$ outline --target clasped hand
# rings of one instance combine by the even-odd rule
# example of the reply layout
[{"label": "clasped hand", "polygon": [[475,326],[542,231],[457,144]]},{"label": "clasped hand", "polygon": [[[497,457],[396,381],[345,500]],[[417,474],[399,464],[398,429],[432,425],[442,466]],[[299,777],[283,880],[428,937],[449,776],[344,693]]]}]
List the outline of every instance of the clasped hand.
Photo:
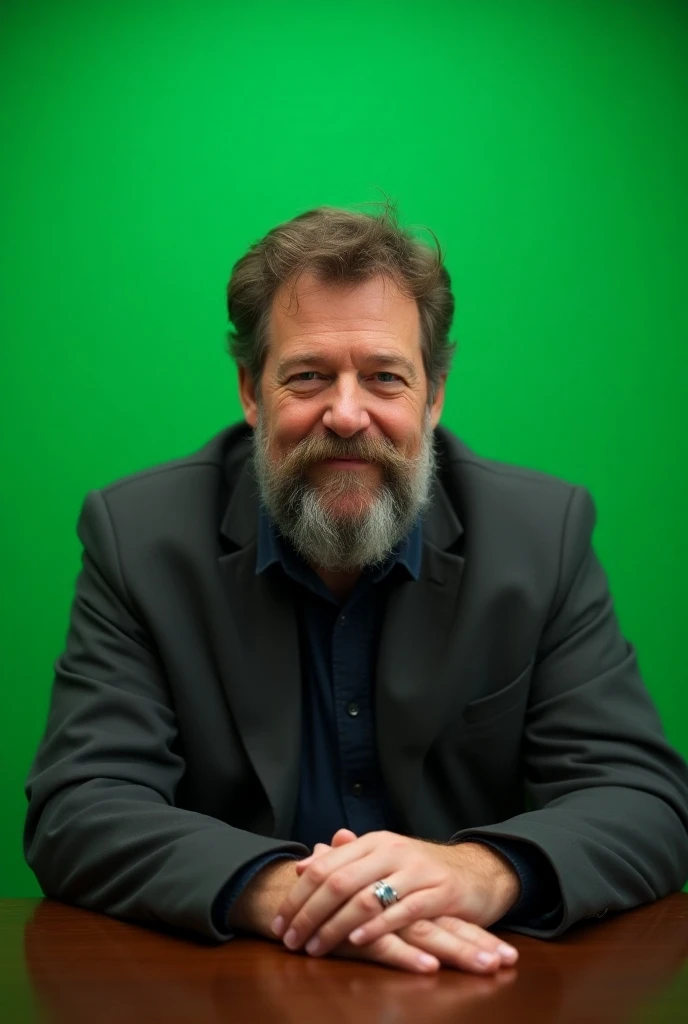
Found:
[{"label": "clasped hand", "polygon": [[[303,948],[311,955],[325,955],[346,942],[358,947],[367,946],[390,934],[403,945],[400,935],[423,951],[416,958],[418,967],[433,968],[442,962],[474,971],[486,971],[515,962],[518,952],[484,930],[506,913],[518,898],[520,885],[514,870],[500,854],[482,844],[468,842],[453,846],[430,843],[390,832],[372,832],[358,838],[344,828],[334,835],[332,845],[317,844],[312,855],[299,862],[295,867],[299,878],[280,906],[271,929],[292,950]],[[384,909],[373,890],[376,881],[384,880],[399,893],[399,901]]]}]

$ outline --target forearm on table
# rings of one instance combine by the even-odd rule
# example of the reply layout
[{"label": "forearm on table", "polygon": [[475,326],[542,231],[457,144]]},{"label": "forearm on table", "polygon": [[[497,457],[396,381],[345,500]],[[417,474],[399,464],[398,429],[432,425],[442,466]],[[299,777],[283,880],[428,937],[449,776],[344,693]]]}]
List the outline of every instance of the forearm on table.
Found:
[{"label": "forearm on table", "polygon": [[293,859],[284,859],[267,864],[250,880],[229,909],[227,922],[229,927],[249,931],[267,938],[275,938],[271,925],[283,900],[298,879],[295,866],[297,861]]}]

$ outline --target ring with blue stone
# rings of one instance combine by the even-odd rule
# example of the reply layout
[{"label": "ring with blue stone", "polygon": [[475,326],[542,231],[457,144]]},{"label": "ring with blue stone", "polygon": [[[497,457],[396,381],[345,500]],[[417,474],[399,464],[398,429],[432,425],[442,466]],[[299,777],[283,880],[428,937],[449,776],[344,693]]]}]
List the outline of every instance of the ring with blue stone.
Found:
[{"label": "ring with blue stone", "polygon": [[375,883],[373,891],[379,900],[384,909],[391,905],[399,900],[398,892],[387,883],[383,881],[379,881]]}]

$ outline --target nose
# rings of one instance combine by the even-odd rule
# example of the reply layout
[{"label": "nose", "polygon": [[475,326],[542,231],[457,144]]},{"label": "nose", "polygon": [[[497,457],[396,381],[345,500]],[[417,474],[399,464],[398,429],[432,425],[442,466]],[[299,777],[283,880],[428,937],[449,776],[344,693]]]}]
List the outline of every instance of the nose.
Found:
[{"label": "nose", "polygon": [[349,437],[370,426],[370,417],[365,405],[366,394],[360,387],[357,381],[340,378],[335,387],[328,390],[328,404],[323,416],[323,425],[340,436]]}]

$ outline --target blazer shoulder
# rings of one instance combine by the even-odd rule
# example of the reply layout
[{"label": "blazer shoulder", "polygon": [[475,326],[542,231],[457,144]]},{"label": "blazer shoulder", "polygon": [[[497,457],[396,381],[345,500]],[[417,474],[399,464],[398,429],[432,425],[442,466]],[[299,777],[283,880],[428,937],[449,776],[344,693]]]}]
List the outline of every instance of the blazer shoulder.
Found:
[{"label": "blazer shoulder", "polygon": [[440,472],[446,476],[460,478],[465,484],[471,483],[476,487],[493,490],[528,491],[548,491],[568,495],[583,485],[552,473],[479,455],[457,436],[445,428],[437,428],[440,444]]},{"label": "blazer shoulder", "polygon": [[131,497],[135,494],[167,490],[171,486],[189,486],[188,476],[194,474],[201,476],[222,477],[224,481],[230,481],[240,470],[250,452],[251,429],[245,422],[235,424],[220,431],[198,449],[185,456],[176,457],[122,476],[99,488],[100,493],[107,498]]},{"label": "blazer shoulder", "polygon": [[528,547],[557,542],[569,519],[582,521],[586,528],[595,518],[595,503],[586,487],[551,473],[481,456],[446,429],[438,430],[439,450],[438,470],[441,482],[450,502],[464,527],[475,536],[493,537],[497,535],[511,536],[516,544],[524,544]]},{"label": "blazer shoulder", "polygon": [[77,531],[82,540],[91,537],[94,519],[102,512],[117,537],[121,554],[133,564],[163,548],[187,549],[191,545],[214,543],[228,502],[251,450],[251,430],[245,422],[221,430],[195,452],[123,476],[102,487],[90,489],[83,499]]}]

